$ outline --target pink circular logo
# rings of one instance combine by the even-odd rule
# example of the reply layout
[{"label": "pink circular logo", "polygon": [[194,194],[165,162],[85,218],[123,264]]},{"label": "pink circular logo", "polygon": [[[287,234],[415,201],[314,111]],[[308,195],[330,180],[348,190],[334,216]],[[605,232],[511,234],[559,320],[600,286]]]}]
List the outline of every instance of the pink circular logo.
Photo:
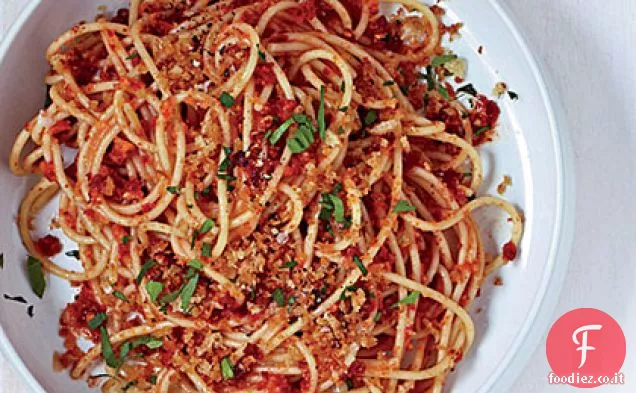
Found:
[{"label": "pink circular logo", "polygon": [[547,338],[546,347],[547,358],[553,372],[549,377],[551,383],[566,383],[572,386],[583,388],[590,388],[608,384],[622,383],[622,375],[618,375],[626,356],[626,342],[624,333],[618,323],[608,314],[599,310],[590,308],[581,308],[569,312],[560,317],[552,327]]}]

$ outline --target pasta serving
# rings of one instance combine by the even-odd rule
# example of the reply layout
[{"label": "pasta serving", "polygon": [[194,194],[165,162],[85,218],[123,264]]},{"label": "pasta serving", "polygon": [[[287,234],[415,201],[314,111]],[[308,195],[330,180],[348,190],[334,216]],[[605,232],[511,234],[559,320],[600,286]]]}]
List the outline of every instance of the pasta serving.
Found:
[{"label": "pasta serving", "polygon": [[[9,162],[15,175],[39,174],[39,180],[22,201],[17,224],[29,256],[29,273],[40,298],[45,288],[43,272],[62,277],[78,288],[78,294],[60,316],[60,332],[66,351],[54,355],[54,366],[107,391],[198,392],[442,392],[446,378],[474,344],[475,328],[467,311],[489,273],[516,257],[523,221],[514,206],[495,196],[476,196],[484,175],[476,146],[491,140],[500,116],[497,104],[467,85],[456,89],[447,78],[463,83],[464,61],[442,47],[442,38],[456,35],[461,26],[442,23],[443,9],[410,0],[263,0],[132,0],[128,9],[75,26],[55,40],[45,53],[52,70],[45,78],[51,102],[18,134]],[[510,217],[511,235],[498,256],[487,255],[471,211],[486,205],[501,207]],[[31,220],[49,201],[59,197],[59,211],[52,223],[79,246],[65,254],[77,258],[83,269],[69,270],[50,260],[63,249],[53,234],[37,239],[31,233]]]}]

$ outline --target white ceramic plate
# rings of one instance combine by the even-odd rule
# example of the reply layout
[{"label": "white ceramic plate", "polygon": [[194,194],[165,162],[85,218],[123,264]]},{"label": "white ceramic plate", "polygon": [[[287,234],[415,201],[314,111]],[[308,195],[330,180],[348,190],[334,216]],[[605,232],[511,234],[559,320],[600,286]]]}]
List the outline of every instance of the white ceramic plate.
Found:
[{"label": "white ceramic plate", "polygon": [[[494,194],[505,173],[511,176],[513,183],[504,196],[523,209],[526,221],[520,259],[500,272],[504,285],[493,288],[491,277],[473,309],[478,334],[475,348],[459,366],[446,390],[459,393],[505,392],[522,370],[547,327],[566,270],[573,229],[573,176],[565,131],[559,120],[559,110],[543,74],[512,21],[495,0],[455,0],[447,3],[449,20],[465,22],[461,40],[451,44],[454,50],[469,61],[468,79],[481,91],[490,92],[497,81],[504,81],[520,95],[521,100],[513,102],[506,98],[499,100],[503,110],[502,123],[497,141],[481,150],[487,177],[481,192]],[[71,381],[67,374],[52,371],[52,354],[63,347],[57,332],[60,311],[73,294],[69,285],[60,279],[50,278],[44,300],[39,300],[32,294],[25,273],[26,254],[14,224],[19,202],[33,180],[13,177],[7,165],[10,148],[20,127],[41,108],[46,93],[42,78],[47,70],[44,52],[50,41],[79,20],[91,20],[97,12],[97,7],[106,4],[111,11],[127,3],[123,0],[38,0],[31,3],[15,23],[0,47],[0,201],[0,217],[6,217],[0,228],[0,252],[4,252],[5,267],[0,273],[0,292],[12,295],[22,295],[35,305],[35,317],[28,317],[25,306],[0,299],[0,348],[35,392],[89,392],[84,382]],[[498,211],[487,209],[478,213],[479,222],[495,234],[488,242],[501,244],[508,234],[508,225]],[[50,206],[42,220],[38,220],[37,229],[44,233],[54,209]],[[70,258],[62,256],[57,261],[68,266]],[[480,46],[484,47],[483,55],[477,54]]]}]

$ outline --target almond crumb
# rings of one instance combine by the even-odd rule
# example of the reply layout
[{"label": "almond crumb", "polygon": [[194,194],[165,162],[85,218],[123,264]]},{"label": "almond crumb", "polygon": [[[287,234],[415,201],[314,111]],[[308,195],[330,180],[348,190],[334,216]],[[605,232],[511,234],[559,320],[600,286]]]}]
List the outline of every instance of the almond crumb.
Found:
[{"label": "almond crumb", "polygon": [[497,186],[497,192],[501,195],[505,194],[507,187],[512,186],[512,180],[510,176],[506,175],[505,175],[502,182]]},{"label": "almond crumb", "polygon": [[493,95],[499,98],[505,94],[507,92],[508,88],[507,84],[503,82],[498,82],[495,86],[492,91]]}]

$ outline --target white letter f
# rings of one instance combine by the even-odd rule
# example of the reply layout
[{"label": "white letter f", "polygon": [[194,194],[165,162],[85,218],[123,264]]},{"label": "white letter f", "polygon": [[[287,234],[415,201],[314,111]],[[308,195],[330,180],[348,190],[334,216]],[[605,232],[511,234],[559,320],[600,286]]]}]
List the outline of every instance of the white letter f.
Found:
[{"label": "white letter f", "polygon": [[[587,345],[588,339],[588,331],[593,330],[601,330],[602,325],[586,325],[588,326],[583,326],[579,328],[573,333],[572,338],[574,343],[581,346],[576,349],[582,352],[581,358],[581,362],[578,368],[580,369],[586,362],[586,356],[588,350],[595,350],[596,348]],[[581,344],[577,338],[577,335],[582,332],[582,342]]]}]

